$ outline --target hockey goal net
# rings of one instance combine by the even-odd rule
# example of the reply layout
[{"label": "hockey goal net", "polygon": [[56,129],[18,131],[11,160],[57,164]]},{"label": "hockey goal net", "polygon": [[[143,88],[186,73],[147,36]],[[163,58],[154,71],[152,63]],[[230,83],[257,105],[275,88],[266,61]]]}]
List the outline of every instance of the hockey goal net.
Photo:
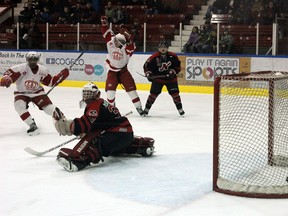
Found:
[{"label": "hockey goal net", "polygon": [[214,86],[214,122],[213,173],[213,190],[219,192],[234,195],[250,197],[269,198],[288,198],[288,86],[288,72],[262,71],[260,72],[221,76],[216,78]]}]

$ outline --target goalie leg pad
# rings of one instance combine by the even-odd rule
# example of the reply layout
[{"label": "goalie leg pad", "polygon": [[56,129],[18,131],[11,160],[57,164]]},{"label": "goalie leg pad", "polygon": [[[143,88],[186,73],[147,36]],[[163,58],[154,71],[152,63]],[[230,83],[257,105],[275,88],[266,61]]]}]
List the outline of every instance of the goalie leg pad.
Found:
[{"label": "goalie leg pad", "polygon": [[65,148],[61,148],[57,157],[57,161],[59,165],[60,165],[66,170],[70,172],[75,172],[83,169],[87,166],[89,166],[91,162],[95,164],[99,162],[101,159],[98,149],[91,145],[80,155],[77,157],[75,157],[75,152],[71,149]]},{"label": "goalie leg pad", "polygon": [[131,154],[139,154],[145,157],[150,156],[152,156],[154,152],[154,144],[155,140],[152,138],[148,137],[134,136],[134,138],[131,144],[125,149],[124,153]]}]

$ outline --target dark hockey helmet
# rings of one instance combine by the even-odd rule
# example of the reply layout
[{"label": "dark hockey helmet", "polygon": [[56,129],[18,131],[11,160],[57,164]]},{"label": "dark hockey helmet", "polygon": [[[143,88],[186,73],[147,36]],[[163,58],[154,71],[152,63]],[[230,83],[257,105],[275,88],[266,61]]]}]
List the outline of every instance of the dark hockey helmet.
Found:
[{"label": "dark hockey helmet", "polygon": [[167,52],[168,52],[168,50],[169,46],[167,41],[164,40],[160,41],[160,42],[158,46],[158,50],[162,56],[163,57],[165,57]]},{"label": "dark hockey helmet", "polygon": [[163,40],[162,39],[159,43],[158,48],[165,47],[165,48],[169,48],[169,43],[167,41]]},{"label": "dark hockey helmet", "polygon": [[97,86],[92,82],[89,83],[83,86],[82,93],[82,100],[80,102],[80,108],[81,108],[85,107],[88,101],[92,99],[97,99],[99,98],[101,93]]}]

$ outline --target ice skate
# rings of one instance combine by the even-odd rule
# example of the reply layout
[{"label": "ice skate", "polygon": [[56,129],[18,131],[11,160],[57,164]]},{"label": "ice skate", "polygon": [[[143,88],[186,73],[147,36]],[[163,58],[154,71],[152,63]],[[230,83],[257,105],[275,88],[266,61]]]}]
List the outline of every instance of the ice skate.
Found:
[{"label": "ice skate", "polygon": [[28,135],[30,136],[34,136],[39,134],[39,131],[37,126],[35,122],[33,122],[30,126],[30,127],[27,131]]},{"label": "ice skate", "polygon": [[139,108],[136,108],[137,112],[142,116],[145,116],[145,114],[142,108],[141,107],[137,107]]},{"label": "ice skate", "polygon": [[143,113],[144,116],[148,115],[149,111],[149,109],[147,108],[144,109],[144,115]]},{"label": "ice skate", "polygon": [[69,172],[77,172],[79,170],[77,166],[71,161],[70,161],[63,157],[58,157],[57,160],[58,164],[63,167],[63,168]]},{"label": "ice skate", "polygon": [[182,117],[185,113],[183,109],[178,109],[179,114],[180,114]]}]

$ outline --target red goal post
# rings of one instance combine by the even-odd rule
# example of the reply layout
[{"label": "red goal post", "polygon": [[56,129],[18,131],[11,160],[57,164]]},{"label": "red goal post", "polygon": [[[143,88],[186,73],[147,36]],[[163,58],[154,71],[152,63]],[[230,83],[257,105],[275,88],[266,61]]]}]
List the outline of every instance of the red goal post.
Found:
[{"label": "red goal post", "polygon": [[214,84],[214,104],[213,159],[213,190],[222,193],[239,196],[265,198],[288,198],[288,88],[288,72],[276,71],[259,71],[261,72],[245,73],[234,75],[227,75],[216,77]]}]

